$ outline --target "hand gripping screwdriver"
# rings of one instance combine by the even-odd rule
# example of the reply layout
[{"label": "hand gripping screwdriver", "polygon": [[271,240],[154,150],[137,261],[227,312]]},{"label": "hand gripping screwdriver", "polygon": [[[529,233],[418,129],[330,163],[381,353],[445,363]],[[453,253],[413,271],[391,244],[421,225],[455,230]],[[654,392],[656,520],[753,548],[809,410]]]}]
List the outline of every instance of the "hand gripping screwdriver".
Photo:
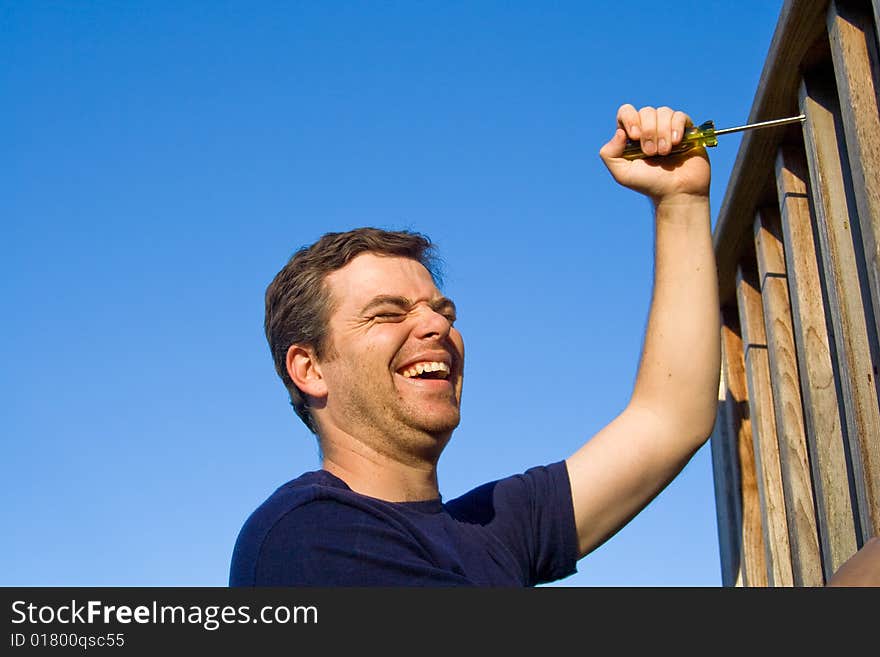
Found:
[{"label": "hand gripping screwdriver", "polygon": [[[669,156],[681,154],[697,147],[712,147],[717,146],[717,136],[725,134],[755,129],[771,127],[804,121],[806,117],[802,114],[797,116],[760,122],[734,127],[716,130],[712,120],[707,121],[698,126],[693,126],[687,130],[679,143],[672,147]],[[633,160],[651,157],[658,157],[658,155],[648,156],[642,152],[640,142],[627,139],[622,157],[629,160]]]}]

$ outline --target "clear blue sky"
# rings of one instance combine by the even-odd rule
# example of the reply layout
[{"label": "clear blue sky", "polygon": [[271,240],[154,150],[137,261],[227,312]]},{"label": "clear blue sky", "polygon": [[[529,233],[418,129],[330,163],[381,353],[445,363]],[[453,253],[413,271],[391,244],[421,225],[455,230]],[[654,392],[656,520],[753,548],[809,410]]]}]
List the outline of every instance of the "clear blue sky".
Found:
[{"label": "clear blue sky", "polygon": [[[441,492],[449,499],[484,481],[564,458],[623,409],[634,379],[651,290],[652,232],[648,201],[614,184],[596,154],[612,132],[619,103],[670,105],[722,127],[746,122],[782,2],[773,0],[594,3],[581,2],[176,2],[21,2],[0,7],[2,298],[0,393],[2,400],[2,585],[224,586],[234,540],[245,517],[279,484],[319,465],[315,441],[291,411],[262,335],[264,288],[295,249],[329,231],[367,225],[423,231],[438,243],[445,261],[446,291],[457,303],[467,351],[462,423],[439,465]],[[710,455],[707,444],[663,493],[627,527],[579,564],[579,571],[559,585],[715,586],[721,584]],[[729,135],[711,152],[713,223],[721,204],[741,136]]]}]

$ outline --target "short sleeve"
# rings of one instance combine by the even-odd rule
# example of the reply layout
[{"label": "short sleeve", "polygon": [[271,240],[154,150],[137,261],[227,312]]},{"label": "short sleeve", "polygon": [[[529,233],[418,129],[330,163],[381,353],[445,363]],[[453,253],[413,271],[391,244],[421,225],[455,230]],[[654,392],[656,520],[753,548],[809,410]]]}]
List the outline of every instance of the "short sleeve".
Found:
[{"label": "short sleeve", "polygon": [[521,566],[524,581],[530,586],[563,578],[575,572],[577,560],[577,539],[569,478],[565,462],[561,461],[545,466],[534,467],[521,474],[485,484],[446,504],[447,510],[458,520],[482,525],[496,536],[508,549]]}]

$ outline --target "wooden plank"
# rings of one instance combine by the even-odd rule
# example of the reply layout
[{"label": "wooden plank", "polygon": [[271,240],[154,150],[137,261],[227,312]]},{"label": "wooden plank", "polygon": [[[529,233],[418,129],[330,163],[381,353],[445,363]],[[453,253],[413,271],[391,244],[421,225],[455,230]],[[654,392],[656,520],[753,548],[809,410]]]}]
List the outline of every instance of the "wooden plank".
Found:
[{"label": "wooden plank", "polygon": [[727,432],[731,439],[732,459],[737,464],[739,476],[739,494],[737,506],[740,514],[740,568],[742,585],[750,587],[766,587],[768,583],[768,571],[763,533],[762,515],[751,422],[748,410],[748,398],[742,338],[740,332],[738,315],[735,308],[724,307],[722,311],[722,340],[724,381],[726,385],[724,418],[727,423]]},{"label": "wooden plank", "polygon": [[[880,333],[880,100],[878,94],[880,75],[874,25],[866,2],[853,3],[836,0],[830,4],[827,21],[830,45],[838,91],[854,200],[868,285],[866,289],[872,307],[866,308],[868,336],[877,366],[878,350],[877,337]],[[870,525],[863,524],[865,538],[880,533],[880,438],[876,435],[859,437],[860,463]],[[876,366],[872,372],[876,378]]]},{"label": "wooden plank", "polygon": [[774,410],[791,553],[794,586],[820,586],[824,583],[811,475],[802,408],[794,333],[792,322],[779,212],[776,207],[767,207],[758,212],[754,224],[755,243],[771,382],[773,393]]},{"label": "wooden plank", "polygon": [[874,19],[875,35],[879,43],[880,41],[880,0],[872,0]]},{"label": "wooden plank", "polygon": [[880,412],[874,378],[877,364],[873,362],[867,330],[860,271],[855,249],[852,223],[859,220],[848,194],[845,176],[846,149],[840,125],[840,111],[833,88],[821,71],[807,76],[800,90],[801,110],[807,116],[804,133],[813,199],[830,316],[832,320],[835,349],[837,354],[846,431],[858,512],[857,539],[860,545],[864,539],[880,532],[880,483],[876,476],[880,471]]},{"label": "wooden plank", "polygon": [[723,358],[719,389],[718,408],[715,425],[709,441],[712,464],[722,584],[724,587],[743,586],[741,533],[742,523],[742,514],[740,492],[740,480],[735,438],[729,416],[732,411],[727,402],[728,395]]},{"label": "wooden plank", "polygon": [[[744,132],[716,222],[713,236],[719,277],[719,295],[721,304],[733,303],[735,298],[735,273],[741,254],[751,249],[752,231],[752,220],[766,190],[772,191],[772,182],[766,174],[772,169],[777,149],[787,131],[780,128]],[[827,0],[786,0],[781,10],[748,119],[752,122],[798,114],[797,92],[801,77],[801,65],[813,45],[825,36],[824,21],[828,4]]]},{"label": "wooden plank", "polygon": [[880,255],[878,239],[880,232],[880,129],[880,109],[877,92],[878,61],[872,20],[867,7],[861,8],[836,0],[829,6],[828,31],[846,141],[849,167],[861,234],[874,313],[874,334],[880,333]]},{"label": "wooden plank", "polygon": [[768,585],[773,586],[793,586],[792,562],[779,450],[775,424],[773,394],[771,384],[762,306],[757,279],[757,273],[753,265],[737,268],[737,296],[744,351],[749,406],[755,450],[758,487],[761,504],[766,556],[768,567]]},{"label": "wooden plank", "polygon": [[807,166],[802,147],[786,146],[779,150],[776,162],[776,176],[790,300],[804,414],[804,424],[810,456],[824,574],[826,581],[856,549],[856,533],[850,495],[849,478],[830,341],[827,329],[822,287],[815,246],[814,227],[807,190]]}]

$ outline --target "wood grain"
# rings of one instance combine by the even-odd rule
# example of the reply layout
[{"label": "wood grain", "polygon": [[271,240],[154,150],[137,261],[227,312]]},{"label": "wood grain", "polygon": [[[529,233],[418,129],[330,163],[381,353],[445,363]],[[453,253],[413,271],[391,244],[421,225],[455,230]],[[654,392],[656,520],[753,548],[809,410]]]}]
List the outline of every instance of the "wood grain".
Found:
[{"label": "wood grain", "polygon": [[778,208],[772,206],[759,210],[754,223],[755,247],[763,312],[777,435],[792,561],[794,586],[820,586],[824,583],[812,483],[800,391],[797,357],[792,322],[780,218]]},{"label": "wood grain", "polygon": [[748,398],[743,347],[739,324],[739,318],[736,308],[724,307],[722,311],[722,346],[724,359],[725,411],[723,415],[731,442],[731,460],[736,463],[739,476],[739,488],[736,505],[740,516],[739,542],[740,548],[740,569],[743,586],[754,587],[766,587],[768,583],[768,571],[757,470]]},{"label": "wood grain", "polygon": [[743,343],[750,416],[752,420],[752,431],[755,448],[757,479],[762,512],[765,548],[768,570],[768,585],[777,586],[794,586],[786,506],[774,412],[773,392],[771,384],[762,306],[756,272],[753,265],[741,264],[737,271],[737,297]]},{"label": "wood grain", "polygon": [[807,184],[807,166],[802,144],[783,146],[777,155],[776,174],[785,259],[804,414],[804,423],[810,459],[824,574],[826,581],[856,549],[856,534],[841,418],[841,412],[827,326],[814,234],[814,221],[810,207]]},{"label": "wood grain", "polygon": [[852,223],[859,221],[847,189],[846,153],[837,98],[823,73],[817,72],[806,77],[800,91],[801,109],[807,117],[804,133],[813,205],[815,210],[820,257],[826,282],[825,287],[831,319],[844,412],[846,433],[857,503],[857,534],[859,542],[880,531],[880,489],[875,475],[880,464],[880,412],[874,378],[876,371],[870,348],[861,282],[863,278],[854,243]]},{"label": "wood grain", "polygon": [[[852,193],[854,198],[866,274],[871,307],[866,309],[869,337],[875,360],[878,347],[876,340],[880,327],[880,255],[878,241],[880,234],[880,108],[878,104],[878,65],[874,26],[867,3],[843,2],[836,0],[829,7],[827,23],[847,151]],[[864,519],[865,537],[880,533],[880,437],[875,433],[873,437],[861,436],[859,443],[868,519]]]}]

